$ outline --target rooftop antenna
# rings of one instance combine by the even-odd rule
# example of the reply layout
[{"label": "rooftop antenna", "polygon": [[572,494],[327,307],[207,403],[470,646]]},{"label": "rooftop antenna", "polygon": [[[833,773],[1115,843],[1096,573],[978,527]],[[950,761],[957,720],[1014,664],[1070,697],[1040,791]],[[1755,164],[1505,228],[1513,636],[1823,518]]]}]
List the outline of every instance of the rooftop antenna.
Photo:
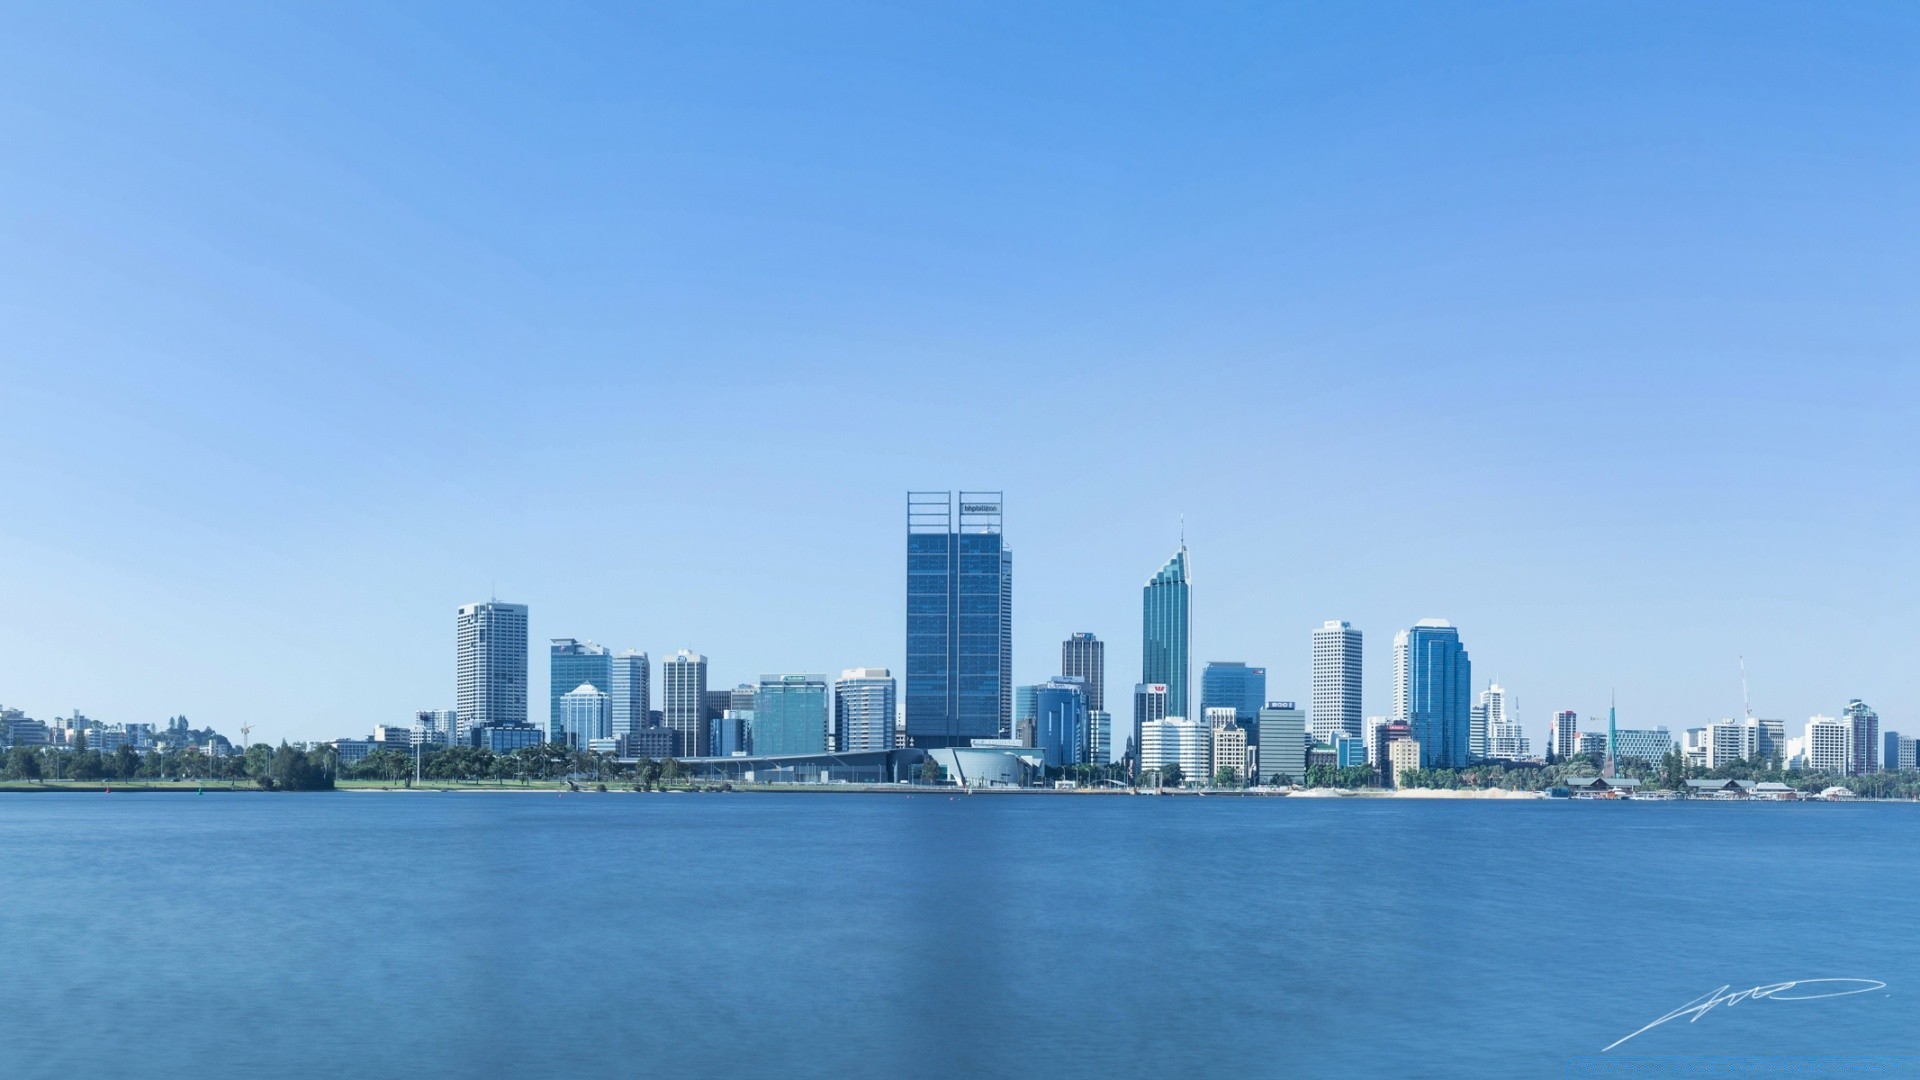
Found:
[{"label": "rooftop antenna", "polygon": [[1741,675],[1744,713],[1746,720],[1752,720],[1754,715],[1752,711],[1746,670],[1744,663],[1744,657],[1740,655],[1739,660]]},{"label": "rooftop antenna", "polygon": [[1184,529],[1184,511],[1180,515],[1180,544],[1183,550],[1186,547]]}]

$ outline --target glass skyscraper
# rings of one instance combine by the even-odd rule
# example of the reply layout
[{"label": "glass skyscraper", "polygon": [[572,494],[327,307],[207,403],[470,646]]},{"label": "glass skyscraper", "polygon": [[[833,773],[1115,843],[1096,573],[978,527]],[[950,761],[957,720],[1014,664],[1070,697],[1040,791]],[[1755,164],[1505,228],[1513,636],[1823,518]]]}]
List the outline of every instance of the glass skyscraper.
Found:
[{"label": "glass skyscraper", "polygon": [[1207,664],[1203,670],[1201,701],[1202,716],[1209,708],[1230,708],[1234,710],[1236,724],[1251,729],[1266,701],[1266,673],[1263,667],[1251,667],[1242,662],[1213,661]]},{"label": "glass skyscraper", "polygon": [[630,738],[650,724],[650,661],[645,651],[625,650],[612,657],[611,695],[612,699],[611,732],[614,737]]},{"label": "glass skyscraper", "polygon": [[1087,760],[1088,713],[1084,680],[1073,676],[1061,676],[1033,687],[1035,732],[1035,747],[1041,749],[1046,767],[1053,768],[1081,763]]},{"label": "glass skyscraper", "polygon": [[[1190,663],[1190,581],[1187,549],[1183,543],[1178,552],[1143,586],[1143,618],[1142,683],[1163,684],[1167,687],[1167,716],[1191,718],[1189,697]],[[1141,721],[1136,717],[1136,729]]]},{"label": "glass skyscraper", "polygon": [[773,674],[760,676],[751,726],[751,743],[755,755],[815,754],[828,752],[828,684],[824,675],[800,674]]},{"label": "glass skyscraper", "polygon": [[662,663],[662,725],[674,733],[675,754],[679,756],[703,756],[707,751],[706,701],[708,664],[706,656],[682,649]]},{"label": "glass skyscraper", "polygon": [[1411,737],[1420,744],[1420,766],[1431,768],[1457,768],[1469,764],[1472,702],[1470,661],[1457,629],[1442,619],[1421,619],[1414,627],[1396,634],[1394,648],[1395,718],[1409,725]]},{"label": "glass skyscraper", "polygon": [[953,492],[908,492],[905,720],[910,746],[933,748],[968,745],[973,738],[1010,737],[1013,727],[1011,624],[1011,553],[1002,536],[1002,493],[962,491],[955,500]]},{"label": "glass skyscraper", "polygon": [[583,682],[573,689],[559,697],[558,731],[550,738],[550,742],[568,744],[577,749],[586,749],[590,741],[608,737],[611,729],[611,699],[607,693],[587,682]]},{"label": "glass skyscraper", "polygon": [[457,611],[457,668],[456,713],[468,729],[509,724],[520,725],[528,723],[528,607],[491,601],[460,606]]},{"label": "glass skyscraper", "polygon": [[590,641],[582,642],[569,638],[556,638],[550,642],[550,712],[548,728],[548,742],[565,742],[566,727],[562,716],[562,696],[583,684],[589,684],[612,699],[614,661],[609,650]]}]

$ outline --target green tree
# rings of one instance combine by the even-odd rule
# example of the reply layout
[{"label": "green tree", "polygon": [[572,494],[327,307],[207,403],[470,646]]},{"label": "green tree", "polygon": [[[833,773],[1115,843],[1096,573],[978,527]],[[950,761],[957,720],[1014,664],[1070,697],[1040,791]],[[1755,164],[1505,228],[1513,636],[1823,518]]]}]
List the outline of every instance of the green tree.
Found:
[{"label": "green tree", "polygon": [[8,779],[34,780],[41,776],[41,758],[32,748],[22,746],[14,746],[7,753],[4,773]]},{"label": "green tree", "polygon": [[1163,786],[1174,787],[1181,786],[1185,778],[1179,763],[1170,763],[1160,768],[1160,778]]},{"label": "green tree", "polygon": [[670,784],[680,781],[686,774],[685,766],[675,758],[669,757],[662,762],[660,776],[664,783]]},{"label": "green tree", "polygon": [[293,791],[331,790],[334,785],[322,756],[283,745],[273,753],[266,779],[274,790]]},{"label": "green tree", "polygon": [[1213,778],[1213,786],[1217,788],[1230,788],[1239,786],[1239,776],[1238,771],[1230,767],[1223,766],[1217,770]]}]

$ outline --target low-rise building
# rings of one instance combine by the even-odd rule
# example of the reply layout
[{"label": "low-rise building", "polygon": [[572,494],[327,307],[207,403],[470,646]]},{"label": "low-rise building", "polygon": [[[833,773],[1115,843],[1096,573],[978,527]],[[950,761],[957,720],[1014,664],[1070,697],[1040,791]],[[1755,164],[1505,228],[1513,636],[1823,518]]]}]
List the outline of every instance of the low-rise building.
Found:
[{"label": "low-rise building", "polygon": [[1392,738],[1387,744],[1387,760],[1390,766],[1387,787],[1399,787],[1402,775],[1407,771],[1420,769],[1421,749],[1418,741],[1410,737]]},{"label": "low-rise building", "polygon": [[1247,733],[1233,718],[1235,713],[1233,709],[1209,709],[1207,713],[1223,712],[1228,715],[1224,718],[1215,720],[1212,729],[1212,766],[1215,776],[1222,770],[1231,770],[1236,780],[1244,782],[1249,778]]}]

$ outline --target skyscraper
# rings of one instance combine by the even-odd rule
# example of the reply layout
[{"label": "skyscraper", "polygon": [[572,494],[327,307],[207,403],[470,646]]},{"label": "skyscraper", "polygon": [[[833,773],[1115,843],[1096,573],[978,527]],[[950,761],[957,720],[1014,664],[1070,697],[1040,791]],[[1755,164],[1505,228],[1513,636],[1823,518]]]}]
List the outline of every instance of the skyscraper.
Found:
[{"label": "skyscraper", "polygon": [[1334,732],[1344,732],[1356,738],[1363,736],[1362,687],[1362,633],[1345,621],[1329,620],[1313,632],[1311,732],[1316,742],[1331,742]]},{"label": "skyscraper", "polygon": [[829,751],[828,732],[829,705],[827,680],[824,675],[804,674],[765,674],[760,677],[756,694],[751,741],[755,755],[819,754]]},{"label": "skyscraper", "polygon": [[556,728],[549,738],[550,742],[567,744],[584,751],[592,740],[610,737],[611,729],[611,696],[588,682],[582,682],[574,689],[561,696]]},{"label": "skyscraper", "polygon": [[887,668],[851,668],[843,671],[834,688],[836,750],[849,752],[890,749],[894,747],[895,682]]},{"label": "skyscraper", "polygon": [[1258,768],[1262,778],[1270,782],[1277,776],[1285,783],[1297,783],[1304,779],[1307,744],[1306,717],[1293,701],[1278,701],[1264,704],[1258,715]]},{"label": "skyscraper", "polygon": [[1508,728],[1515,725],[1509,711],[1508,697],[1505,689],[1496,683],[1490,683],[1487,689],[1480,694],[1478,704],[1473,710],[1478,727],[1477,731],[1470,730],[1469,753],[1472,759],[1477,760],[1491,756],[1506,759],[1517,759],[1526,755],[1521,749],[1525,742],[1523,733]]},{"label": "skyscraper", "polygon": [[971,739],[1010,736],[1013,728],[1011,554],[1002,534],[1002,493],[962,491],[955,502],[952,492],[908,492],[905,707],[907,734],[912,746],[933,748],[968,745]]},{"label": "skyscraper", "polygon": [[650,659],[644,651],[625,650],[612,657],[611,701],[611,734],[615,737],[630,738],[649,725],[650,717]]},{"label": "skyscraper", "polygon": [[1880,771],[1881,738],[1879,732],[1879,719],[1876,712],[1859,699],[1850,699],[1843,713],[1843,721],[1850,726],[1850,757],[1849,772],[1853,775],[1866,775]]},{"label": "skyscraper", "polygon": [[1555,714],[1552,744],[1553,751],[1563,761],[1571,755],[1578,752],[1577,713],[1573,710],[1563,710]]},{"label": "skyscraper", "polygon": [[675,735],[675,754],[681,756],[704,756],[706,752],[706,700],[708,661],[705,656],[682,649],[662,663],[662,724]]},{"label": "skyscraper", "polygon": [[1443,619],[1421,619],[1414,627],[1396,634],[1394,646],[1395,718],[1408,724],[1413,739],[1419,743],[1422,768],[1458,768],[1470,763],[1469,742],[1471,702],[1471,664],[1457,629]]},{"label": "skyscraper", "polygon": [[609,650],[590,641],[581,642],[571,638],[555,638],[550,641],[550,711],[548,729],[548,742],[565,742],[564,734],[568,730],[562,722],[561,697],[583,683],[590,685],[612,698],[614,663]]},{"label": "skyscraper", "polygon": [[1133,731],[1129,742],[1128,753],[1133,755],[1133,763],[1137,772],[1140,768],[1144,724],[1149,722],[1166,719],[1169,715],[1168,707],[1169,691],[1164,683],[1141,683],[1135,685]]},{"label": "skyscraper", "polygon": [[1265,701],[1267,671],[1262,667],[1251,667],[1243,662],[1212,661],[1203,668],[1200,707],[1204,717],[1210,708],[1231,708],[1235,715],[1235,723],[1251,729]]},{"label": "skyscraper", "polygon": [[457,667],[456,712],[461,721],[472,727],[528,723],[528,607],[492,601],[461,606],[457,612]]},{"label": "skyscraper", "polygon": [[1034,687],[1035,747],[1042,751],[1045,767],[1054,768],[1081,763],[1087,759],[1088,714],[1084,681],[1076,676],[1060,676]]},{"label": "skyscraper", "polygon": [[1188,553],[1183,541],[1179,550],[1143,587],[1142,683],[1166,685],[1168,715],[1189,717],[1190,643],[1191,598]]},{"label": "skyscraper", "polygon": [[1081,678],[1085,681],[1089,712],[1104,711],[1104,645],[1093,633],[1078,632],[1071,635],[1062,645],[1061,675]]}]

